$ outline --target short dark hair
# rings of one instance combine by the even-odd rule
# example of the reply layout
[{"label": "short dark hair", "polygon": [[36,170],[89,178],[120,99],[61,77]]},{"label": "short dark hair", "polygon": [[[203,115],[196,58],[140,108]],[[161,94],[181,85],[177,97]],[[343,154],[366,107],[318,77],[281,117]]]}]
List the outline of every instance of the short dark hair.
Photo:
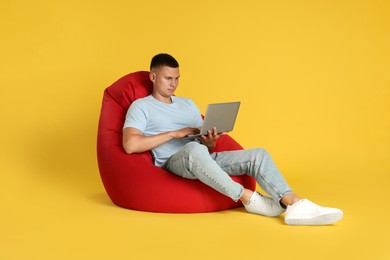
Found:
[{"label": "short dark hair", "polygon": [[156,68],[162,66],[167,66],[173,68],[178,68],[179,66],[179,65],[175,58],[172,56],[168,54],[164,53],[161,53],[156,55],[152,58],[150,66],[150,70],[153,70],[151,69]]}]

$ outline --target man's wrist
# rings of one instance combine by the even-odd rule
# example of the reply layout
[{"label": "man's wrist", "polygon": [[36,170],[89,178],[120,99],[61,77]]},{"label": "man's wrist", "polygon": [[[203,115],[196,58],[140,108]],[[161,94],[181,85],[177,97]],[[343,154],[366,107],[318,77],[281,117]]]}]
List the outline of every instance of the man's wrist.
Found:
[{"label": "man's wrist", "polygon": [[215,148],[215,144],[203,144],[210,150],[211,150]]},{"label": "man's wrist", "polygon": [[210,145],[212,146],[207,146],[209,150],[210,150],[214,149],[216,145],[214,144]]}]

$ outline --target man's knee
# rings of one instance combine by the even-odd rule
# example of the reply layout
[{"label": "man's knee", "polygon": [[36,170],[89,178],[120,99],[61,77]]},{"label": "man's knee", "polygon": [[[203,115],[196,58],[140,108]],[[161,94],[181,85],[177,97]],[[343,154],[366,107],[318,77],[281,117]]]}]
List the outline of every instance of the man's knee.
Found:
[{"label": "man's knee", "polygon": [[188,142],[183,148],[183,152],[187,153],[186,154],[194,156],[204,154],[206,153],[209,154],[208,151],[207,147],[196,142]]},{"label": "man's knee", "polygon": [[268,155],[268,153],[266,149],[262,148],[255,148],[257,154],[262,155],[260,156]]}]

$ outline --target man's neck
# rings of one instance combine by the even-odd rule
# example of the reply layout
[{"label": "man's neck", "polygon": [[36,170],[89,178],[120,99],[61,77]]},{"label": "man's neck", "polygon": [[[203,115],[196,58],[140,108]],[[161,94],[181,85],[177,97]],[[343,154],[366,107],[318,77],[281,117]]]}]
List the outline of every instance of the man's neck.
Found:
[{"label": "man's neck", "polygon": [[172,98],[173,97],[165,97],[158,95],[157,95],[154,93],[152,93],[153,98],[159,101],[167,104],[171,104],[173,103]]}]

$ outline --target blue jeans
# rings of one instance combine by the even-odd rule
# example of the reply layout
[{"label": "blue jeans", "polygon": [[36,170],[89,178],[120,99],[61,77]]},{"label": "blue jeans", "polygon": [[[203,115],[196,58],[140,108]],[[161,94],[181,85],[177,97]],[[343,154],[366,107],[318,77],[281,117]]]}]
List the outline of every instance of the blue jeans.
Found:
[{"label": "blue jeans", "polygon": [[191,142],[186,144],[183,148],[169,158],[169,160],[161,167],[179,176],[190,179],[197,179],[216,190],[237,202],[244,192],[244,187],[240,184],[232,180],[229,176],[237,176],[245,174],[254,177],[257,182],[263,190],[269,194],[275,201],[279,202],[284,195],[292,191],[286,181],[277,168],[271,157],[265,149],[253,149],[232,151],[220,152],[210,154],[207,147],[196,142]]}]

